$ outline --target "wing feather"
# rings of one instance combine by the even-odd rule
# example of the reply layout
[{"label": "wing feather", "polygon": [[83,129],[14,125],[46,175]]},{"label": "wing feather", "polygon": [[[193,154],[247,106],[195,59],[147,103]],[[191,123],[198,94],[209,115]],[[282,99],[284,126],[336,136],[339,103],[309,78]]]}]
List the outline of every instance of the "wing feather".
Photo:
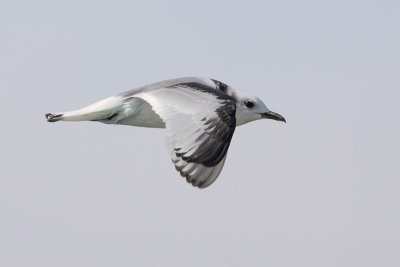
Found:
[{"label": "wing feather", "polygon": [[202,188],[209,186],[219,175],[223,167],[228,149],[236,126],[236,121],[235,116],[236,108],[234,99],[230,96],[210,86],[203,83],[195,82],[186,82],[181,84],[174,84],[168,87],[163,87],[150,90],[144,90],[135,94],[135,97],[139,97],[148,102],[165,123],[166,127],[166,140],[171,158],[176,168],[185,179],[194,186]]}]

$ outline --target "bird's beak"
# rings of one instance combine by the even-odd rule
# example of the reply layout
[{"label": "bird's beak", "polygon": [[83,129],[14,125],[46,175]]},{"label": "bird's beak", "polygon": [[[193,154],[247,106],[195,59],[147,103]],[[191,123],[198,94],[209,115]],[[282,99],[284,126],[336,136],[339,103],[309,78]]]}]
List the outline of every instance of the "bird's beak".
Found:
[{"label": "bird's beak", "polygon": [[286,123],[286,119],[285,121],[284,117],[277,113],[270,111],[269,112],[263,113],[261,113],[262,118],[271,119],[279,121],[282,121]]}]

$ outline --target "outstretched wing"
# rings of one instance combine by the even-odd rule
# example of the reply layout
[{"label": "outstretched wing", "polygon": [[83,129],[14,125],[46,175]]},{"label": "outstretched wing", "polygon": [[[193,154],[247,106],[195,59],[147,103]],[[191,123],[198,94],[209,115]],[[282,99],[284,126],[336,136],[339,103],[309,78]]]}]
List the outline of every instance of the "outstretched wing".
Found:
[{"label": "outstretched wing", "polygon": [[173,162],[176,168],[185,179],[194,186],[205,188],[215,181],[222,169],[236,124],[235,114],[236,108],[234,98],[203,83],[195,82],[187,82],[180,84],[175,84],[171,86],[150,90],[144,90],[135,94],[135,97],[139,97],[148,102],[165,123],[166,127],[166,139],[169,151]]}]

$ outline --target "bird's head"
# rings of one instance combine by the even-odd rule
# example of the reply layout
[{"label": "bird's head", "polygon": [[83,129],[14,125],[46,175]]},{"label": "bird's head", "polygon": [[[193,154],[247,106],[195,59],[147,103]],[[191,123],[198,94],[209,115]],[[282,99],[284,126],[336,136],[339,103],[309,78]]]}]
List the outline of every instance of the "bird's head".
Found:
[{"label": "bird's head", "polygon": [[236,124],[241,125],[255,120],[262,119],[271,119],[286,122],[283,116],[277,113],[270,111],[263,102],[262,100],[255,96],[248,95],[237,90],[235,90],[236,102]]}]

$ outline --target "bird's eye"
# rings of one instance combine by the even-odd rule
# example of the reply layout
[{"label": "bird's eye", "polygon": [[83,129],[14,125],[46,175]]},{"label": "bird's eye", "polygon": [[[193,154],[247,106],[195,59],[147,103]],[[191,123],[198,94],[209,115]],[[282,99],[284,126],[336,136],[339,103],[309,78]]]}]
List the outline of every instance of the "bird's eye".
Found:
[{"label": "bird's eye", "polygon": [[255,105],[254,104],[253,102],[249,100],[245,100],[244,103],[244,104],[247,108],[251,108]]}]

